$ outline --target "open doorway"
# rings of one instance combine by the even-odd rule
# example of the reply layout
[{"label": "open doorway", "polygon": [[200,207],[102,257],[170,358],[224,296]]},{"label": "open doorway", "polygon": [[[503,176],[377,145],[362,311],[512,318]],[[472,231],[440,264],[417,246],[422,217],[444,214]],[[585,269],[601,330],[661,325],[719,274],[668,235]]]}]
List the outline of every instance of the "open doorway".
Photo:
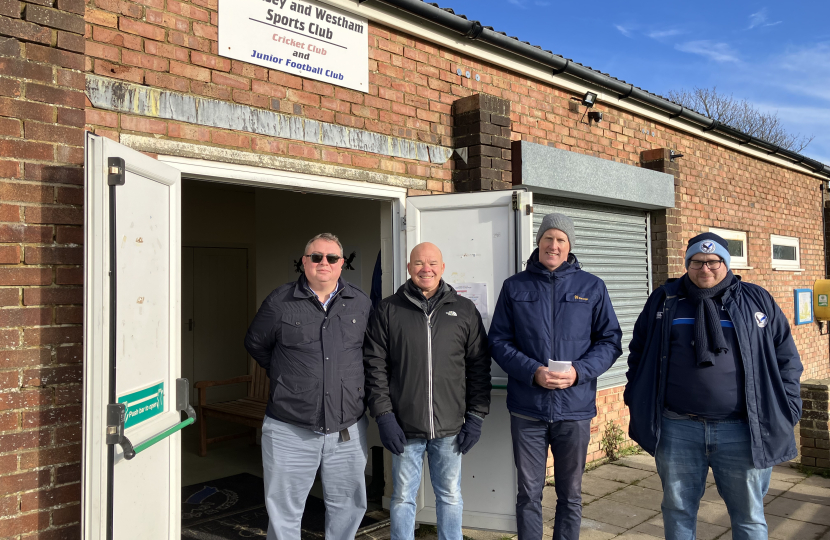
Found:
[{"label": "open doorway", "polygon": [[[369,294],[382,242],[385,216],[390,216],[388,201],[192,180],[182,180],[182,270],[181,373],[191,384],[190,403],[200,410],[198,425],[182,432],[182,534],[184,538],[237,538],[241,529],[251,538],[264,537],[267,526],[267,515],[263,506],[261,449],[257,441],[268,394],[268,382],[263,370],[250,359],[243,346],[244,335],[261,302],[272,290],[299,277],[299,264],[307,240],[319,232],[331,232],[340,238],[347,261],[341,277]],[[320,484],[316,481],[307,505],[308,533],[303,537],[314,538],[315,529],[323,530],[323,508]],[[385,517],[379,505],[370,505],[368,516]],[[382,465],[375,478],[367,478],[367,485],[376,485],[383,474]],[[370,431],[369,446],[380,445],[375,434]],[[372,476],[373,460],[370,454],[366,476]]]}]

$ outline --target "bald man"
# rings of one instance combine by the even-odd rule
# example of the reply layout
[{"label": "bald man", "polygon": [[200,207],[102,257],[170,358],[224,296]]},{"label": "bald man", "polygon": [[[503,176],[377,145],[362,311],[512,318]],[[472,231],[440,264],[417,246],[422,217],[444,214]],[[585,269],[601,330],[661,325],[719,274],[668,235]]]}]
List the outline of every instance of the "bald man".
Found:
[{"label": "bald man", "polygon": [[454,289],[442,280],[445,267],[440,249],[431,243],[421,243],[412,250],[407,268],[411,278],[393,295],[381,301],[370,320],[364,344],[364,360],[369,411],[377,420],[383,445],[393,454],[393,494],[391,504],[391,540],[406,540],[414,538],[417,493],[420,486],[424,452],[428,454],[431,480],[436,499],[439,540],[462,540],[461,458],[479,441],[484,417],[490,411],[490,360],[486,334],[481,317],[472,301],[458,295]]}]

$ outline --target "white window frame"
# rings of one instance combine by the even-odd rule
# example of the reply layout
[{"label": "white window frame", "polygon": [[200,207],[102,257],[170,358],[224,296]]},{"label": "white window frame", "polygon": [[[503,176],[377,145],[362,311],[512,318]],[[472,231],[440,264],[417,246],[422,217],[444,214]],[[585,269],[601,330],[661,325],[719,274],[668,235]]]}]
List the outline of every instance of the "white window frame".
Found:
[{"label": "white window frame", "polygon": [[749,266],[748,259],[748,236],[746,232],[742,231],[714,228],[710,226],[709,232],[716,234],[729,241],[735,240],[743,242],[744,250],[744,255],[740,257],[736,256],[731,257],[730,269],[753,269]]},{"label": "white window frame", "polygon": [[[773,270],[797,271],[801,271],[800,262],[800,242],[798,237],[790,237],[770,234],[770,250],[771,262]],[[773,245],[778,245],[791,246],[795,247],[796,259],[793,261],[773,258],[774,249]]]}]

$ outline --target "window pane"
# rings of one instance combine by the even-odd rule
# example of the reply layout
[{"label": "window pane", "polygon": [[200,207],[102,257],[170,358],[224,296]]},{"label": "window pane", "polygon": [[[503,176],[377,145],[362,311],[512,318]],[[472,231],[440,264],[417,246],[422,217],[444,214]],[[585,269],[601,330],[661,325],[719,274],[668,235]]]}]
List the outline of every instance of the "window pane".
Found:
[{"label": "window pane", "polygon": [[732,239],[728,239],[728,253],[733,257],[744,257],[744,244],[742,240]]},{"label": "window pane", "polygon": [[773,259],[783,260],[796,261],[796,246],[778,245],[773,244]]}]

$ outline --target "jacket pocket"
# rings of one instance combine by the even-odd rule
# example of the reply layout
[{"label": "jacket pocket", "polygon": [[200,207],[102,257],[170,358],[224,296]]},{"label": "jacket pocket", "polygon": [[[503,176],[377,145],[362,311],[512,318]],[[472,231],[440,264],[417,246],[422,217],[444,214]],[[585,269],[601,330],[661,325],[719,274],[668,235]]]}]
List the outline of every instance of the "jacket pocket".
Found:
[{"label": "jacket pocket", "polygon": [[361,312],[354,312],[352,313],[345,313],[338,316],[342,334],[343,344],[345,349],[353,349],[363,346],[365,330],[365,315]]},{"label": "jacket pocket", "polygon": [[510,298],[512,302],[514,332],[519,335],[535,340],[546,339],[546,333],[544,330],[544,324],[539,324],[540,321],[544,321],[543,304],[538,291],[517,290],[519,291],[510,291]]},{"label": "jacket pocket", "polygon": [[286,421],[309,425],[316,423],[319,406],[319,394],[318,389],[319,381],[315,379],[295,377],[280,375],[276,380],[276,384],[272,398],[273,402],[280,414]]},{"label": "jacket pocket", "polygon": [[587,293],[575,292],[567,292],[562,300],[562,305],[563,309],[558,322],[561,322],[559,327],[562,331],[562,338],[566,340],[582,340],[589,339],[592,331],[593,315],[593,303],[591,297]]},{"label": "jacket pocket", "polygon": [[289,313],[283,315],[281,321],[281,337],[280,341],[282,345],[291,348],[304,348],[310,344],[320,341],[321,335],[321,324],[320,317],[314,314],[302,313]]},{"label": "jacket pocket", "polygon": [[362,416],[365,410],[365,377],[363,371],[357,372],[345,373],[341,379],[341,423],[348,423]]}]

